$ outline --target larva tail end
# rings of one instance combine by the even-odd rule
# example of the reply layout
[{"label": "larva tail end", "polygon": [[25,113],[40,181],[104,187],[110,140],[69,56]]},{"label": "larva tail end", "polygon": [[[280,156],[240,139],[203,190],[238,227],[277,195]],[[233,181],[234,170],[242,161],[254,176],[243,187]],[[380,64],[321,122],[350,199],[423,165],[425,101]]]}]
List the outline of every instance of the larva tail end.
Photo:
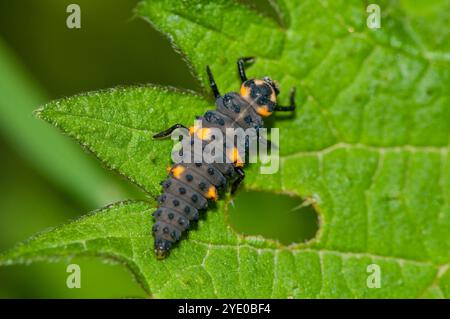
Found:
[{"label": "larva tail end", "polygon": [[162,239],[160,239],[155,241],[155,254],[158,260],[161,260],[166,258],[169,254],[172,243],[169,241]]}]

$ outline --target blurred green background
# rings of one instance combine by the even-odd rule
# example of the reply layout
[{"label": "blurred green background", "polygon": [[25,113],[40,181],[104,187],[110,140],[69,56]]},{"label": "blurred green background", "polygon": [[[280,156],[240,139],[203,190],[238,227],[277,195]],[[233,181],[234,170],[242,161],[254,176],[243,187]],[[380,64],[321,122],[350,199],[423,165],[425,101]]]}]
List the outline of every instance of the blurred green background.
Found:
[{"label": "blurred green background", "polygon": [[[199,85],[191,75],[184,61],[172,48],[168,40],[143,20],[133,17],[133,9],[138,0],[109,1],[105,0],[76,0],[81,9],[81,29],[67,29],[66,24],[66,7],[74,1],[56,0],[0,0],[0,206],[0,252],[44,229],[58,225],[111,202],[126,199],[146,199],[144,193],[112,172],[106,171],[95,158],[81,149],[76,143],[45,123],[33,117],[32,111],[48,101],[83,92],[123,85],[155,83],[200,91]],[[68,262],[46,263],[0,268],[0,298],[91,298],[147,297],[127,271],[119,265],[104,264],[98,259],[77,259]],[[301,207],[301,199],[278,195],[240,190],[230,210],[230,221],[235,229],[247,234],[259,234],[288,243],[302,241],[313,237],[317,229],[317,216],[311,207]],[[66,268],[69,263],[77,263],[81,266],[82,280],[81,289],[67,289],[66,284]],[[254,3],[259,10],[274,15],[266,4],[259,1]]]}]

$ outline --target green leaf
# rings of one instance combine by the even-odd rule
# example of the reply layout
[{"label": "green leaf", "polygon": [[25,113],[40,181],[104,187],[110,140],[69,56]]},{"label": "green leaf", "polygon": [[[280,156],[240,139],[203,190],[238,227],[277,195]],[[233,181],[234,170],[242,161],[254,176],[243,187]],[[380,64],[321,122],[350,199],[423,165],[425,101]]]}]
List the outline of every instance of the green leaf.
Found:
[{"label": "green leaf", "polygon": [[[450,161],[448,156],[450,124],[448,2],[443,1],[437,10],[416,10],[412,1],[381,1],[382,29],[368,29],[366,25],[367,12],[364,1],[281,1],[273,5],[279,15],[280,23],[233,1],[181,1],[147,0],[139,5],[137,12],[168,36],[187,58],[194,73],[206,87],[204,67],[210,64],[222,93],[239,87],[234,61],[241,56],[256,56],[256,62],[248,71],[250,77],[268,75],[280,82],[282,103],[286,102],[290,86],[297,86],[299,109],[293,118],[277,118],[273,125],[280,128],[281,171],[273,175],[259,175],[254,165],[247,174],[245,188],[299,195],[312,202],[321,217],[320,231],[313,241],[285,246],[268,239],[237,234],[227,223],[228,198],[221,202],[173,251],[165,261],[157,261],[152,250],[151,219],[152,203],[126,203],[106,209],[52,231],[40,235],[0,257],[0,263],[6,264],[79,255],[109,256],[125,263],[147,292],[154,297],[264,297],[287,298],[450,297],[450,242],[448,232],[450,225]],[[158,182],[165,177],[164,167],[169,164],[171,141],[152,141],[151,134],[177,122],[187,124],[213,104],[199,95],[153,87],[117,89],[78,96],[48,104],[39,112],[40,116],[77,139],[108,166],[126,176],[155,196],[159,191]],[[381,288],[367,288],[367,266],[377,264],[381,271]]]},{"label": "green leaf", "polygon": [[81,142],[83,146],[93,153],[109,168],[128,178],[151,194],[156,195],[160,190],[159,182],[166,177],[166,168],[170,162],[170,150],[173,144],[170,139],[166,140],[154,141],[151,136],[176,122],[190,123],[196,114],[201,114],[204,109],[208,107],[209,103],[199,96],[191,92],[184,92],[172,89],[152,86],[119,88],[84,94],[49,103],[44,108],[37,110],[36,114],[59,128]]}]

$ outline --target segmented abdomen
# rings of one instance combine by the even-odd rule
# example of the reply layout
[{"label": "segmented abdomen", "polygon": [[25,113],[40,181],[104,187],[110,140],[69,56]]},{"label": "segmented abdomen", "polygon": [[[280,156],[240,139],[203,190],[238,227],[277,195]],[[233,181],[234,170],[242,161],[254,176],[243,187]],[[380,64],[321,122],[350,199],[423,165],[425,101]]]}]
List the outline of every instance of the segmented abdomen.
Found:
[{"label": "segmented abdomen", "polygon": [[173,165],[170,169],[169,173],[170,177],[161,183],[165,192],[157,198],[160,204],[157,210],[153,214],[156,222],[153,227],[153,233],[155,237],[155,248],[156,252],[160,251],[161,257],[170,249],[173,243],[179,240],[183,232],[189,229],[190,222],[198,220],[200,210],[206,210],[208,207],[208,200],[217,200],[219,196],[219,191],[224,188],[230,175],[232,168],[232,164],[212,164],[200,163],[190,164],[182,163]]},{"label": "segmented abdomen", "polygon": [[[161,183],[164,190],[163,194],[158,197],[159,207],[153,214],[155,221],[153,232],[155,239],[155,251],[159,259],[165,257],[174,243],[178,241],[183,233],[188,230],[191,222],[199,219],[199,211],[208,209],[208,201],[218,199],[220,191],[226,188],[227,182],[235,178],[235,163],[180,163],[172,166],[169,171],[169,178]],[[219,98],[216,102],[217,109],[208,111],[203,116],[198,118],[202,123],[202,128],[209,128],[214,127],[219,128],[224,134],[227,127],[240,128],[261,127],[263,123],[261,117],[257,115],[251,106],[236,93],[230,92]]]}]

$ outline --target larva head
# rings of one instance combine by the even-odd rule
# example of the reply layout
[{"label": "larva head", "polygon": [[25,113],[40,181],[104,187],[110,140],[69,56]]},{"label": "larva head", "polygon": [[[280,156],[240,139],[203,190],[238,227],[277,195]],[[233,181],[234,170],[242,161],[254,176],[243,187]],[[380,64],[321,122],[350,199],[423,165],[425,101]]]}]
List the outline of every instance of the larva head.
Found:
[{"label": "larva head", "polygon": [[271,115],[276,105],[277,97],[279,90],[276,82],[272,80],[268,77],[264,77],[263,79],[253,79],[245,81],[241,86],[240,93],[242,97],[248,101],[259,115],[263,117],[267,117]]}]

